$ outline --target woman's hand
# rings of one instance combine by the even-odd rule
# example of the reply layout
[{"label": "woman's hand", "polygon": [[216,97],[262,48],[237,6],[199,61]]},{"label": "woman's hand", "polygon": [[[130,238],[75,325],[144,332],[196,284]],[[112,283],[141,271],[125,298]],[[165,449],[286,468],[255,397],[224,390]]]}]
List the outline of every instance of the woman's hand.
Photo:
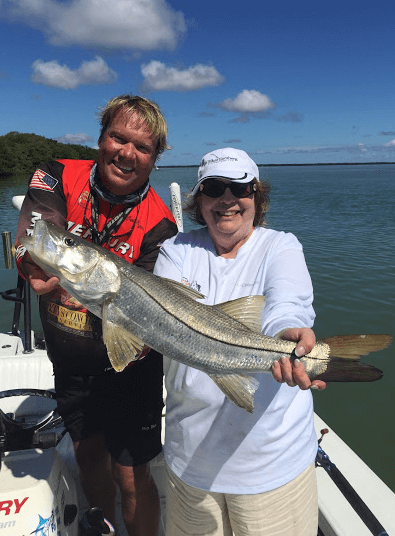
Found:
[{"label": "woman's hand", "polygon": [[[313,389],[324,390],[327,384],[321,380],[310,380],[306,373],[302,363],[298,358],[292,362],[289,358],[283,358],[272,364],[272,373],[275,380],[281,383],[285,382],[290,386],[299,386],[301,390]],[[301,357],[310,352],[313,348],[316,342],[315,334],[311,328],[289,328],[280,333],[281,339],[297,342],[295,353],[297,357]]]}]

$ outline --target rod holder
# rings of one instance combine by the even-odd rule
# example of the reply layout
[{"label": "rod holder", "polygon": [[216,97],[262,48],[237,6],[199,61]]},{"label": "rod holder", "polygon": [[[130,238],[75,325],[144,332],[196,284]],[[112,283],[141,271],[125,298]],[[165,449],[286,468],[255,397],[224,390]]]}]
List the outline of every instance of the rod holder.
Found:
[{"label": "rod holder", "polygon": [[12,244],[11,236],[11,232],[7,231],[2,232],[2,233],[4,256],[5,265],[6,269],[12,269],[14,266],[14,258]]}]

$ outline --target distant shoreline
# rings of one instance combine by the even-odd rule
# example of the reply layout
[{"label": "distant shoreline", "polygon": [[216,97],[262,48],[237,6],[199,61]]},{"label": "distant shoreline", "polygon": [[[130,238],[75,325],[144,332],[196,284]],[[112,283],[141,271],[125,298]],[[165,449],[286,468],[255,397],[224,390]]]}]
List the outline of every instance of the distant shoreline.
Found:
[{"label": "distant shoreline", "polygon": [[[311,163],[273,164],[256,164],[260,167],[292,167],[299,166],[297,167],[312,166],[340,166],[363,165],[394,165],[395,162],[335,162],[333,163]],[[168,168],[197,168],[200,166],[195,164],[193,165],[159,165],[157,170]]]},{"label": "distant shoreline", "polygon": [[[63,159],[97,159],[98,150],[84,145],[76,144],[64,144],[53,139],[31,133],[21,133],[14,131],[0,137],[0,178],[18,175],[29,175],[34,172],[37,165],[44,161]],[[292,167],[315,166],[331,166],[374,165],[395,164],[395,162],[332,162],[328,163],[321,162],[317,163],[267,163],[257,164],[261,167]],[[198,168],[200,161],[192,165],[161,165],[160,159],[157,164],[157,169],[186,168]]]},{"label": "distant shoreline", "polygon": [[[334,163],[305,163],[301,164],[297,163],[289,164],[256,164],[260,167],[294,167],[329,166],[345,166],[368,165],[394,165],[395,162],[336,162]],[[156,170],[157,172],[161,169],[188,168],[196,168],[196,169],[200,166],[195,164],[193,165],[166,165],[158,166]],[[21,172],[16,173],[4,172],[0,172],[0,178],[11,177],[17,175],[25,175],[31,173]]]}]

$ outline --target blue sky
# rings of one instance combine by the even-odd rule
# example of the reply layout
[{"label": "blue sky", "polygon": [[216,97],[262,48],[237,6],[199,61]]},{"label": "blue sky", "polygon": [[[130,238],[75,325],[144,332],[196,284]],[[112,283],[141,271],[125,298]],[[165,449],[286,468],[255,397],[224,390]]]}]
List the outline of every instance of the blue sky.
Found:
[{"label": "blue sky", "polygon": [[0,136],[11,131],[30,132],[61,141],[96,146],[99,129],[96,111],[114,96],[125,93],[141,94],[155,100],[161,107],[169,125],[169,141],[173,148],[162,156],[161,165],[197,165],[204,153],[219,147],[230,146],[246,150],[258,164],[395,161],[395,118],[394,107],[395,69],[395,7],[390,1],[371,3],[331,2],[271,3],[255,0],[233,1],[202,0],[198,2],[146,0],[0,0],[1,49],[0,78]]}]

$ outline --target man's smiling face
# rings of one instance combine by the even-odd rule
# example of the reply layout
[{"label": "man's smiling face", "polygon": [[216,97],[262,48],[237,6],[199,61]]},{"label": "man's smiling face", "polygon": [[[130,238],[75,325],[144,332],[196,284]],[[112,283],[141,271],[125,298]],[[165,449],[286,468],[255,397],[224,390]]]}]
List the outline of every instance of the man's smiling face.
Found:
[{"label": "man's smiling face", "polygon": [[153,168],[157,154],[157,141],[152,135],[144,123],[136,113],[131,115],[122,109],[115,115],[114,119],[99,141],[98,167],[101,179],[105,187],[115,195],[126,195],[137,191],[147,180]]}]

